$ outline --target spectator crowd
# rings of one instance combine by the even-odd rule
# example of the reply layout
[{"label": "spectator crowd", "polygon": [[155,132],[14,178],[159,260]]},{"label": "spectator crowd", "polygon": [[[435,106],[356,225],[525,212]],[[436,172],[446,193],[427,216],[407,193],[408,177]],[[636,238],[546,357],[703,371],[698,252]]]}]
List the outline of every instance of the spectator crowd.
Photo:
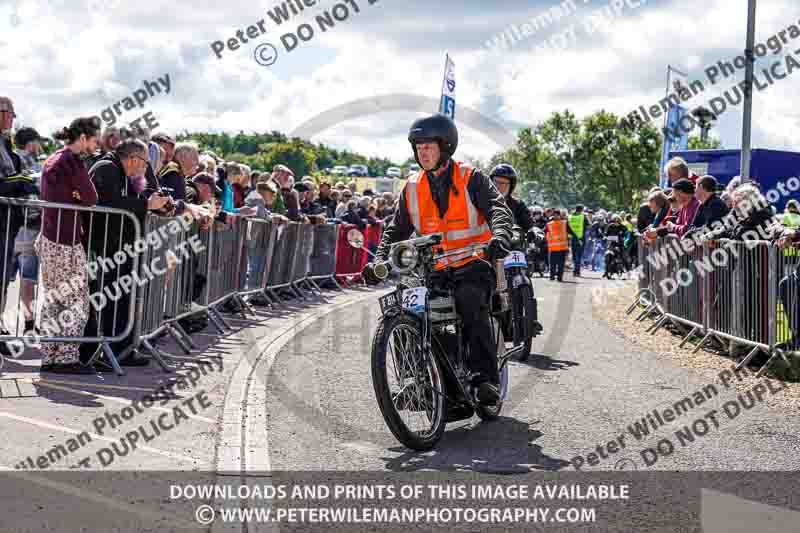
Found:
[{"label": "spectator crowd", "polygon": [[[239,217],[258,217],[281,225],[290,221],[304,224],[345,223],[364,229],[369,225],[382,224],[393,215],[395,196],[392,192],[377,194],[370,190],[359,191],[357,182],[328,181],[310,176],[297,177],[288,166],[279,164],[270,169],[256,169],[235,161],[227,161],[191,142],[180,142],[166,134],[140,129],[134,132],[114,127],[103,128],[99,117],[79,117],[52,136],[63,145],[47,158],[42,155],[44,140],[34,128],[21,127],[12,135],[16,115],[13,100],[0,96],[0,197],[30,199],[73,205],[109,207],[124,210],[144,222],[147,212],[166,217],[189,217],[206,230],[212,223],[224,227]],[[17,336],[43,334],[73,337],[113,336],[124,330],[129,318],[126,312],[129,294],[122,294],[115,304],[96,310],[91,309],[89,295],[108,287],[111,281],[131,273],[132,263],[127,260],[96,280],[86,275],[88,263],[134,242],[132,224],[125,225],[121,216],[90,217],[76,210],[47,208],[36,210],[0,203],[0,249],[5,250],[0,267],[0,312],[5,311],[8,288],[19,274],[24,327],[12,326],[13,334],[2,324],[0,334]],[[94,343],[55,343],[42,343],[41,372],[88,374],[112,370],[100,346]],[[132,335],[110,346],[123,366],[145,366],[150,360],[134,354],[135,340]],[[36,286],[40,281],[45,294],[59,294],[58,298],[42,299],[39,324],[34,319]],[[44,321],[59,324],[59,331],[40,331]],[[0,341],[0,354],[10,355],[8,344]],[[64,296],[63,286],[71,286],[69,293]]]},{"label": "spectator crowd", "polygon": [[571,213],[562,208],[534,206],[530,208],[534,226],[544,233],[547,253],[546,258],[551,280],[562,281],[567,258],[571,257],[573,275],[580,278],[582,269],[589,269],[594,272],[604,272],[608,237],[619,237],[620,251],[624,256],[628,269],[634,268],[638,260],[636,239],[637,231],[631,214],[622,211],[616,212],[600,209],[588,209],[581,205],[576,205]]},{"label": "spectator crowd", "polygon": [[[690,174],[689,167],[682,158],[673,158],[665,167],[672,191],[668,196],[660,189],[651,190],[646,204],[642,206],[638,225],[649,248],[658,240],[671,235],[675,244],[673,260],[692,251],[694,245],[726,239],[724,262],[718,266],[731,273],[737,265],[747,271],[737,283],[730,277],[715,278],[711,289],[713,300],[705,303],[713,306],[712,312],[728,314],[733,311],[720,301],[719,295],[729,293],[736,287],[740,294],[742,314],[736,325],[743,335],[759,342],[767,342],[761,317],[763,313],[774,314],[777,310],[768,306],[766,284],[757,283],[756,277],[768,282],[771,277],[778,282],[778,299],[788,320],[787,338],[777,343],[780,348],[797,350],[800,331],[800,305],[798,277],[796,272],[798,252],[793,246],[800,242],[800,204],[794,199],[787,200],[782,214],[766,198],[771,195],[761,190],[757,180],[744,182],[737,176],[723,188],[711,175],[698,176]],[[739,258],[740,250],[748,249],[757,242],[779,248],[779,261],[768,269],[766,261]],[[734,342],[729,349],[733,353],[747,352],[750,348]],[[746,248],[733,248],[737,242],[749,242]],[[701,296],[697,305],[703,304]]]},{"label": "spectator crowd", "polygon": [[[12,99],[0,96],[0,196],[84,206],[119,208],[144,221],[148,212],[167,217],[188,217],[207,230],[212,223],[224,227],[239,217],[255,217],[279,224],[294,222],[304,224],[347,223],[364,230],[369,225],[382,225],[392,218],[397,201],[393,192],[359,191],[357,181],[327,181],[324,177],[298,176],[286,165],[279,164],[270,169],[255,169],[237,161],[226,161],[213,152],[201,150],[196,143],[178,141],[166,134],[102,127],[98,117],[79,117],[52,136],[63,145],[47,158],[43,156],[43,139],[33,127],[21,127],[11,136],[16,116]],[[663,237],[747,240],[770,240],[781,246],[800,242],[800,203],[789,200],[785,213],[778,217],[756,184],[734,179],[723,191],[714,176],[691,176],[687,163],[677,157],[666,165],[670,188],[652,188],[636,214],[573,206],[572,213],[562,208],[533,206],[528,210],[523,202],[510,197],[507,180],[498,179],[507,201],[515,202],[515,217],[531,238],[540,238],[550,279],[562,282],[567,258],[571,253],[573,275],[580,278],[582,269],[620,273],[637,267],[639,242],[648,247]],[[6,309],[8,285],[18,277],[24,328],[14,327],[16,336],[40,333],[41,323],[69,314],[71,319],[53,334],[72,337],[112,336],[125,329],[129,316],[116,310],[127,308],[129,295],[121,295],[116,305],[92,311],[88,295],[105,289],[112,280],[131,274],[131,262],[116,265],[103,279],[86,277],[87,265],[111,250],[134,244],[132,228],[110,214],[89,223],[80,212],[46,208],[41,211],[0,203],[0,271],[0,312]],[[43,343],[41,372],[92,373],[110,368],[99,344],[85,343]],[[800,299],[793,297],[799,280],[792,272],[780,284],[780,299],[792,319],[791,330],[800,332]],[[144,366],[150,360],[136,356],[133,334],[110,346],[123,366]],[[57,293],[65,284],[72,285],[68,297],[48,298],[40,304],[40,323],[34,321],[36,286],[39,282],[46,294]],[[91,224],[105,225],[106,232],[91,231]],[[10,354],[8,346],[0,341],[0,354]],[[12,335],[1,322],[0,334]]]}]

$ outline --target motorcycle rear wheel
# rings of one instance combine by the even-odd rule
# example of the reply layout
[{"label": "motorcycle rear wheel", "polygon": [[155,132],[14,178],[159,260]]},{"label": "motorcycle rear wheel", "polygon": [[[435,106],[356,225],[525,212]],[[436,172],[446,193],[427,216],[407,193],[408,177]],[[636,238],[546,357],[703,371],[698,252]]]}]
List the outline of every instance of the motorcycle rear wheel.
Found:
[{"label": "motorcycle rear wheel", "polygon": [[[440,440],[446,425],[446,404],[444,379],[438,360],[430,353],[422,354],[422,337],[418,321],[404,313],[383,319],[374,337],[371,356],[372,376],[373,385],[380,410],[388,428],[399,442],[411,449],[419,451],[430,450]],[[407,413],[418,413],[414,420],[403,418]]]},{"label": "motorcycle rear wheel", "polygon": [[514,344],[523,343],[524,347],[522,352],[519,356],[518,361],[526,361],[529,357],[531,352],[533,336],[532,331],[527,331],[533,327],[533,321],[538,318],[534,316],[534,311],[533,300],[534,296],[532,287],[528,285],[524,285],[514,290],[512,301],[513,317],[512,321],[515,329],[519,328],[519,331],[515,331],[513,335]]}]

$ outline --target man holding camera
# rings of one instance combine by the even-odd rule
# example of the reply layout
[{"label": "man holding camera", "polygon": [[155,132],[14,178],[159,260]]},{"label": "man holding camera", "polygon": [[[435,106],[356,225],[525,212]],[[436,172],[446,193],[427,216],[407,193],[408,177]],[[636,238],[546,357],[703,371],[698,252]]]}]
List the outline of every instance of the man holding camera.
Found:
[{"label": "man holding camera", "polygon": [[[122,209],[133,213],[143,226],[148,211],[170,213],[175,212],[175,204],[167,194],[141,187],[148,164],[147,156],[148,148],[144,142],[131,137],[120,142],[115,149],[104,156],[92,166],[89,173],[98,195],[98,206]],[[84,243],[91,261],[107,256],[111,256],[126,245],[133,245],[136,239],[133,224],[120,215],[95,214],[90,218],[87,213],[83,220],[84,238],[91,240]],[[131,294],[121,290],[122,296],[115,302],[108,302],[98,313],[91,312],[85,330],[85,336],[92,337],[100,335],[115,336],[126,328]],[[96,293],[132,272],[132,260],[127,260],[122,264],[104,273],[98,271],[96,279],[90,279],[90,293]],[[143,358],[125,357],[134,344],[133,333],[126,338],[110,345],[112,351],[120,357],[121,366],[146,366],[149,361]],[[80,359],[85,365],[99,348],[97,343],[83,343],[80,348]]]}]

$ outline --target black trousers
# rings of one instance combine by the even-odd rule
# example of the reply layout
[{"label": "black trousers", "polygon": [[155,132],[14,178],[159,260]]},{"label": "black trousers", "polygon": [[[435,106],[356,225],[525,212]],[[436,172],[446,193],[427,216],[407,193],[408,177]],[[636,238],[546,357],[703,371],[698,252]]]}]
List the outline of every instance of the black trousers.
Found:
[{"label": "black trousers", "polygon": [[[0,330],[7,330],[2,321],[2,315],[5,311],[5,307],[7,302],[9,281],[14,264],[14,244],[16,236],[20,226],[12,221],[9,225],[7,219],[9,216],[9,206],[4,205],[0,205],[0,302],[3,306],[0,310]],[[16,331],[16,324],[15,327],[11,328],[11,332]],[[21,271],[19,275],[21,277]]]},{"label": "black trousers", "polygon": [[554,251],[550,252],[549,265],[550,263],[550,278],[553,279],[563,280],[564,268],[567,255],[567,250],[563,250],[561,251]]},{"label": "black trousers", "polygon": [[491,327],[490,314],[491,299],[495,286],[495,278],[492,269],[486,264],[479,261],[474,261],[448,274],[435,274],[433,285],[443,287],[450,283],[453,288],[456,310],[463,323],[463,332],[466,344],[469,348],[469,358],[468,363],[471,371],[480,374],[475,382],[488,381],[499,385],[499,375],[497,365],[497,347]]},{"label": "black trousers", "polygon": [[[84,332],[84,336],[91,337],[98,336],[98,329],[101,336],[112,337],[124,331],[129,321],[129,308],[132,290],[126,290],[117,283],[117,279],[132,274],[132,261],[129,257],[125,262],[103,273],[103,268],[99,268],[95,279],[89,279],[90,294],[103,293],[107,302],[98,312],[92,305]],[[110,343],[109,345],[113,353],[118,356],[134,343],[133,331],[120,341]],[[98,348],[99,344],[95,343],[83,343],[80,347],[80,358],[82,362],[86,363]]]},{"label": "black trousers", "polygon": [[580,271],[581,267],[584,250],[584,242],[573,238],[571,241],[571,245],[572,255],[574,266],[573,270],[575,275],[580,275]]}]

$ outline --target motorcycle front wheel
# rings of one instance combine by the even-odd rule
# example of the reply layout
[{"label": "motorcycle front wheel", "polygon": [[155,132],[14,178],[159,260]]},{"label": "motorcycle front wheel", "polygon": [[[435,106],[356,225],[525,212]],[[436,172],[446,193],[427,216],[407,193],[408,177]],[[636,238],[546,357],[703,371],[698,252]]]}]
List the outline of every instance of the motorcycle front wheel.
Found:
[{"label": "motorcycle front wheel", "polygon": [[397,440],[409,448],[419,451],[430,450],[440,439],[446,426],[446,407],[444,379],[438,360],[430,353],[423,353],[420,325],[416,319],[403,313],[383,319],[376,332],[373,342],[371,360],[373,385],[380,410],[388,427]]},{"label": "motorcycle front wheel", "polygon": [[514,290],[512,294],[513,323],[514,327],[513,339],[514,345],[525,344],[519,358],[520,362],[528,359],[531,352],[533,336],[533,332],[529,331],[532,327],[532,322],[538,318],[535,315],[533,300],[534,298],[532,286],[524,285]]}]

